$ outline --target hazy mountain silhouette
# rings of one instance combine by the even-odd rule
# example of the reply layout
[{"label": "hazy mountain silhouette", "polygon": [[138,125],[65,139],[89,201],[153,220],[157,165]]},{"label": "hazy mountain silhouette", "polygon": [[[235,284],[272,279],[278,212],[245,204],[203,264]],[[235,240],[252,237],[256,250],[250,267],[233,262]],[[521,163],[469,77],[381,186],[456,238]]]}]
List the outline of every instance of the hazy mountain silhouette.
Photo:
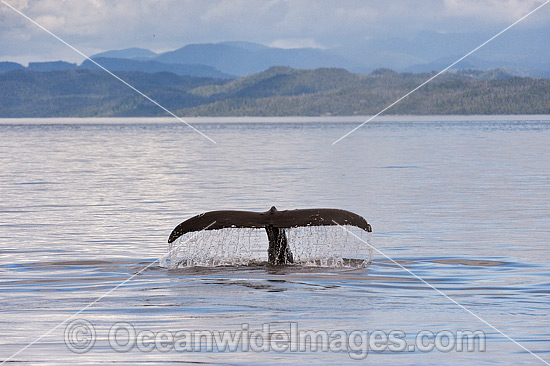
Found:
[{"label": "hazy mountain silhouette", "polygon": [[191,44],[176,50],[163,53],[158,55],[155,60],[166,63],[201,64],[213,67],[225,73],[242,76],[263,71],[273,66],[287,66],[300,69],[313,69],[321,67],[330,67],[353,68],[357,66],[351,61],[330,51],[311,48],[303,48],[289,49],[275,48],[247,42],[225,42],[213,44]]},{"label": "hazy mountain silhouette", "polygon": [[20,64],[13,62],[9,62],[5,61],[7,62],[0,62],[0,74],[16,70],[20,70],[24,69],[24,66]]},{"label": "hazy mountain silhouette", "polygon": [[[399,37],[371,38],[361,36],[349,40],[346,47],[329,49],[305,48],[283,49],[250,42],[234,41],[203,44],[190,44],[175,50],[159,53],[143,48],[132,48],[104,51],[91,57],[99,59],[115,71],[172,72],[178,75],[186,75],[210,77],[240,77],[260,72],[274,66],[286,66],[298,69],[313,69],[323,67],[344,68],[351,72],[367,74],[377,68],[388,68],[400,72],[426,72],[442,70],[481,44],[495,34],[485,32],[445,33],[430,31],[423,31],[412,34],[407,34]],[[525,27],[516,27],[498,37],[458,64],[453,69],[476,69],[487,70],[498,68],[520,76],[550,77],[550,49],[547,45],[550,26],[539,29]],[[38,71],[47,71],[71,69],[77,65],[60,62],[34,62],[26,69]],[[0,73],[21,69],[22,65],[0,62]],[[87,60],[81,67],[93,68]]]},{"label": "hazy mountain silhouette", "polygon": [[[233,78],[234,76],[220,72],[212,67],[206,65],[190,64],[169,64],[151,60],[142,60],[119,58],[95,57],[92,59],[102,66],[113,72],[126,72],[139,71],[149,73],[168,72],[183,76],[190,76],[216,78]],[[87,69],[100,69],[97,65],[87,59],[81,64],[80,68]]]},{"label": "hazy mountain silhouette", "polygon": [[148,49],[132,47],[134,48],[130,48],[118,50],[112,50],[99,53],[92,56],[92,58],[113,58],[136,59],[150,59],[158,55],[154,52]]},{"label": "hazy mountain silhouette", "polygon": [[52,62],[31,62],[27,68],[27,70],[32,71],[47,72],[54,71],[58,71],[69,70],[77,68],[77,64],[65,62],[66,61],[54,61]]}]

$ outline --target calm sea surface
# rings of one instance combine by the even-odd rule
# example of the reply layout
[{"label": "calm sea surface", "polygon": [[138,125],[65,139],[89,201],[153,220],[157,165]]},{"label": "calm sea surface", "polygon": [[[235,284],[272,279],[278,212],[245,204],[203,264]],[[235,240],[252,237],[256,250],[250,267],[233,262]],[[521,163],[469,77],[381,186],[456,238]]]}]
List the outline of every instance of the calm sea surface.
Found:
[{"label": "calm sea surface", "polygon": [[[337,144],[331,144],[360,123],[333,119],[238,120],[199,120],[193,125],[218,143],[214,144],[184,125],[167,120],[0,120],[0,361],[33,365],[96,364],[303,364],[474,365],[505,364],[543,365],[550,360],[550,117],[509,117],[486,118],[464,117],[393,118],[367,124]],[[178,223],[203,211],[229,209],[264,211],[274,205],[282,209],[329,207],[346,209],[364,216],[373,226],[371,242],[375,249],[371,265],[361,269],[253,266],[168,270],[153,262],[167,252],[167,236]],[[208,335],[185,342],[181,340],[200,331],[241,335],[254,345],[242,342],[236,350],[209,348]],[[485,350],[459,350],[455,335],[466,330],[485,335]],[[310,331],[320,336],[311,348],[290,343],[297,331]],[[407,347],[400,352],[385,345]],[[416,343],[420,331],[421,347]]]}]

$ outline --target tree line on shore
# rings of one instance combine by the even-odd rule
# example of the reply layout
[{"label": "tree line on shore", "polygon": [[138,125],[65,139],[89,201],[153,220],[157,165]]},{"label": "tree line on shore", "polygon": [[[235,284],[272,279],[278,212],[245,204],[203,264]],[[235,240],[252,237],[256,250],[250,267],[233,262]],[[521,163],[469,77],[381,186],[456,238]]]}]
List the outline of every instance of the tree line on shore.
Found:
[{"label": "tree line on shore", "polygon": [[[288,116],[373,115],[432,77],[435,73],[397,73],[387,69],[379,69],[369,74],[353,74],[343,69],[325,68],[310,70],[300,70],[287,67],[273,67],[263,72],[234,79],[223,79],[175,75],[167,72],[156,73],[130,72],[118,73],[120,77],[168,109],[181,116]],[[167,113],[105,72],[94,70],[67,70],[44,72],[17,70],[0,75],[0,117],[110,117],[163,116]],[[474,69],[442,74],[388,110],[385,114],[409,114],[413,115],[448,114],[550,114],[550,79],[517,77],[500,70],[482,71]]]}]

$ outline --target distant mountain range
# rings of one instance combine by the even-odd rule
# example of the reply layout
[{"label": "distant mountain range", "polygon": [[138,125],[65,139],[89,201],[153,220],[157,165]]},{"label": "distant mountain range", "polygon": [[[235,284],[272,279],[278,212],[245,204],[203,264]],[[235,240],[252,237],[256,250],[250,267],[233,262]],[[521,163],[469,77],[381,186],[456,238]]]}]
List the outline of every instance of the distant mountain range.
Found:
[{"label": "distant mountain range", "polygon": [[[113,116],[159,116],[164,112],[101,70],[96,63],[113,72],[169,109],[183,115],[221,116],[232,115],[346,115],[375,113],[458,59],[486,39],[488,35],[478,35],[479,43],[472,45],[472,36],[423,32],[398,39],[363,39],[356,42],[356,47],[344,49],[325,49],[307,48],[283,49],[247,42],[225,42],[210,44],[193,44],[171,51],[160,53],[141,48],[110,50],[96,54],[79,65],[62,61],[48,62],[33,62],[26,66],[12,62],[0,62],[0,117]],[[496,40],[471,56],[392,109],[391,113],[420,114],[479,114],[550,113],[550,78],[550,56],[550,48],[546,46],[548,33],[521,29]]]},{"label": "distant mountain range", "polygon": [[[142,48],[131,48],[119,50],[110,50],[96,54],[90,57],[113,72],[130,72],[139,71],[148,73],[163,72],[170,72],[180,76],[189,76],[223,78],[235,78],[260,72],[274,66],[286,66],[298,69],[313,69],[325,67],[342,68],[352,72],[366,74],[377,68],[387,68],[400,72],[423,72],[440,71],[486,40],[489,35],[481,34],[464,36],[460,34],[443,34],[427,31],[401,38],[375,39],[362,39],[355,42],[355,47],[327,49],[307,48],[284,49],[248,42],[227,42],[204,44],[191,44],[172,51],[158,53]],[[519,29],[501,36],[458,64],[453,69],[475,69],[486,70],[498,68],[515,75],[537,77],[550,77],[550,47],[547,47],[547,36],[550,32],[550,27],[546,27],[547,32],[524,29]],[[28,67],[12,62],[0,62],[0,73],[26,69],[32,71],[55,71],[73,69],[97,69],[96,65],[87,60],[80,65],[60,61],[54,62],[33,62]]]},{"label": "distant mountain range", "polygon": [[145,60],[153,58],[158,55],[154,52],[147,49],[139,48],[131,48],[120,50],[112,50],[104,52],[99,53],[92,56],[91,58],[105,58],[126,59],[132,59],[141,60],[139,59]]},{"label": "distant mountain range", "polygon": [[[224,73],[210,66],[198,64],[164,63],[153,60],[145,60],[118,58],[94,57],[93,60],[108,70],[115,72],[143,72],[148,73],[169,72],[181,76],[189,76],[230,79],[236,76]],[[85,60],[80,67],[82,69],[101,69],[90,60]]]},{"label": "distant mountain range", "polygon": [[177,63],[184,64],[201,64],[213,67],[225,73],[242,76],[263,71],[272,66],[286,66],[301,69],[313,69],[323,67],[337,67],[350,69],[356,66],[345,58],[335,54],[330,51],[310,48],[286,49],[268,47],[253,43],[239,42],[226,42],[215,44],[197,44],[189,45],[174,51],[162,53],[154,58],[158,61],[171,64]]},{"label": "distant mountain range", "polygon": [[[285,49],[269,47],[258,44],[245,42],[223,42],[214,44],[196,44],[188,45],[176,50],[158,54],[150,50],[139,48],[132,48],[107,51],[91,56],[93,60],[107,69],[114,72],[130,72],[139,71],[148,73],[169,72],[182,76],[190,76],[220,78],[233,78],[263,71],[272,66],[287,66],[300,69],[309,69],[323,67],[338,67],[351,69],[359,67],[343,57],[329,51],[311,48]],[[0,73],[16,70],[43,71],[41,72],[75,69],[100,69],[97,65],[86,59],[81,65],[73,64],[61,61],[53,62],[39,62],[31,63],[27,67],[11,62],[0,62]]]},{"label": "distant mountain range", "polygon": [[[479,46],[496,34],[499,29],[495,29],[493,33],[486,33],[472,32],[466,29],[461,33],[445,33],[433,31],[423,31],[398,37],[357,39],[354,43],[355,46],[332,50],[351,60],[363,60],[362,65],[371,70],[380,67],[388,68],[401,72],[423,72],[440,71]],[[519,76],[544,77],[550,77],[550,47],[548,47],[548,36],[550,32],[550,25],[536,29],[521,24],[505,32],[453,67],[453,69],[466,69],[475,68],[485,70],[499,68]]]}]

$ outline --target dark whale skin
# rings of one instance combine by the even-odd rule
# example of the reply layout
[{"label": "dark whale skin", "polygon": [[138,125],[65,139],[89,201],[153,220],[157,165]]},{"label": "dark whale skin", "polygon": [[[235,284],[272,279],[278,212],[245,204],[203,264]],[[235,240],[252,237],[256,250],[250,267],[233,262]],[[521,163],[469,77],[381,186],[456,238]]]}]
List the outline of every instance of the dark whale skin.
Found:
[{"label": "dark whale skin", "polygon": [[278,229],[282,229],[303,226],[315,226],[348,225],[358,227],[368,232],[372,232],[371,225],[362,217],[347,210],[322,208],[314,209],[302,209],[278,211],[274,206],[269,210],[261,213],[246,211],[235,211],[231,210],[213,211],[207,212],[193,217],[179,224],[171,233],[167,243],[171,243],[184,234],[191,232],[206,230],[214,230],[226,228],[265,228],[270,227]]}]

